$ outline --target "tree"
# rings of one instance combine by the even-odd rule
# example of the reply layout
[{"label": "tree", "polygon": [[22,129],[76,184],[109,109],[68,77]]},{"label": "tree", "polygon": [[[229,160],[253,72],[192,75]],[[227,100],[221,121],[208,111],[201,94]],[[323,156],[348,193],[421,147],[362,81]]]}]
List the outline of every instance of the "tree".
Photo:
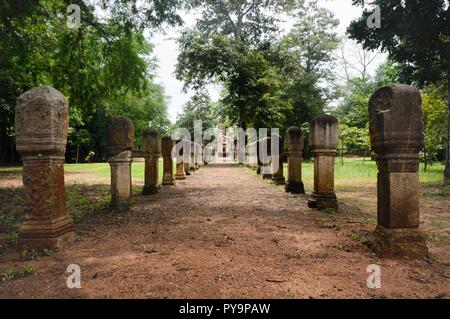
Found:
[{"label": "tree", "polygon": [[334,77],[330,71],[333,67],[334,61],[333,51],[338,47],[340,40],[335,30],[339,22],[329,10],[320,7],[317,0],[313,0],[302,3],[295,12],[298,21],[287,35],[281,41],[280,50],[282,57],[283,85],[284,96],[292,106],[286,117],[287,126],[296,125],[309,121],[324,110],[326,102],[334,98],[335,94],[333,89]]},{"label": "tree", "polygon": [[423,109],[425,137],[424,153],[424,157],[425,164],[434,161],[445,153],[445,137],[447,125],[448,110],[445,104],[445,90],[442,86],[438,87],[434,85],[431,85],[423,90],[422,91]]},{"label": "tree", "polygon": [[248,125],[258,126],[263,125],[273,126],[281,122],[280,118],[281,108],[288,106],[281,99],[281,90],[279,73],[273,70],[279,61],[274,46],[269,39],[275,42],[275,32],[279,27],[279,20],[277,15],[295,7],[300,1],[289,0],[279,1],[251,0],[232,0],[226,1],[209,0],[205,1],[189,1],[189,8],[202,9],[202,19],[198,21],[194,29],[185,31],[179,40],[180,50],[177,67],[177,78],[185,81],[187,87],[198,89],[211,82],[221,82],[224,87],[225,96],[222,102],[229,118],[242,128],[246,129]]},{"label": "tree", "polygon": [[[352,22],[348,30],[350,37],[363,44],[365,48],[372,49],[380,48],[388,52],[391,59],[401,64],[400,78],[407,83],[414,82],[419,85],[425,85],[431,83],[440,84],[445,83],[447,90],[447,98],[448,106],[450,110],[450,9],[448,0],[429,0],[425,1],[417,0],[402,1],[396,0],[374,0],[373,5],[379,6],[382,16],[382,28],[368,28],[367,19],[372,14],[368,10],[364,10],[362,17]],[[450,183],[450,118],[447,120],[446,165],[444,180],[446,184]],[[364,0],[353,0],[354,5],[364,5]]]},{"label": "tree", "polygon": [[[104,124],[106,117],[112,114],[107,108],[111,101],[118,101],[125,96],[133,109],[138,103],[147,103],[146,114],[137,112],[140,117],[132,119],[137,122],[144,121],[148,124],[151,116],[167,117],[165,111],[165,102],[160,89],[155,89],[151,74],[154,69],[154,64],[150,58],[152,47],[143,37],[143,28],[160,28],[164,22],[171,24],[179,24],[181,20],[174,10],[181,2],[177,0],[142,2],[135,0],[103,0],[96,3],[103,9],[109,8],[109,14],[100,16],[96,13],[96,8],[85,1],[28,0],[8,1],[0,0],[0,46],[2,50],[0,57],[0,162],[17,160],[17,155],[14,149],[14,108],[16,99],[20,94],[33,87],[44,84],[52,85],[63,93],[69,100],[70,131],[66,159],[83,158],[93,147],[99,159],[104,151]],[[69,29],[66,25],[66,17],[59,12],[66,12],[68,4],[80,5],[81,13],[81,27],[77,29]],[[86,138],[86,130],[91,138]],[[149,111],[150,105],[154,113]]]},{"label": "tree", "polygon": [[182,128],[186,128],[190,131],[192,136],[194,135],[194,121],[201,120],[204,128],[212,128],[218,126],[218,117],[214,103],[211,100],[208,94],[204,91],[201,91],[196,94],[184,105],[182,113],[177,116],[176,126]]}]

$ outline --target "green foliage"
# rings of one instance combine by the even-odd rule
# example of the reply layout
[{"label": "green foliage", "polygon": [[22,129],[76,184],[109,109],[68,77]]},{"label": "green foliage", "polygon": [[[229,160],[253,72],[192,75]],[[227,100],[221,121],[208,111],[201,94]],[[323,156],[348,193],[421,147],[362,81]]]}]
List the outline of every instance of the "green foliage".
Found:
[{"label": "green foliage", "polygon": [[370,139],[368,127],[362,128],[346,126],[348,125],[341,123],[339,125],[340,151],[343,151],[345,153],[353,153],[363,151],[368,151],[370,148]]},{"label": "green foliage", "polygon": [[[202,9],[202,16],[193,29],[185,31],[179,40],[180,52],[177,68],[177,78],[185,81],[186,86],[199,90],[212,81],[223,84],[224,92],[220,105],[221,116],[229,121],[231,125],[238,125],[242,127],[286,127],[292,125],[300,125],[322,111],[330,92],[320,87],[320,82],[330,78],[326,65],[332,61],[331,53],[340,41],[333,30],[338,23],[327,10],[319,8],[316,1],[273,1],[212,1],[190,1],[191,7]],[[279,15],[282,12],[301,18],[290,33],[282,39],[276,37],[280,27]]]},{"label": "green foliage", "polygon": [[422,91],[422,105],[424,121],[425,135],[425,148],[427,155],[427,161],[435,161],[444,158],[446,144],[445,146],[447,129],[448,109],[446,105],[445,96],[445,92],[442,87],[438,87],[431,85]]},{"label": "green foliage", "polygon": [[29,263],[25,263],[19,268],[11,268],[4,270],[0,272],[0,282],[10,281],[16,279],[26,277],[35,274],[38,268],[34,265]]},{"label": "green foliage", "polygon": [[[397,62],[398,78],[403,83],[414,83],[420,86],[426,86],[430,84],[442,85],[446,87],[447,103],[450,110],[450,4],[449,0],[429,0],[425,1],[415,0],[404,1],[394,0],[375,0],[371,4],[378,6],[382,14],[381,28],[369,28],[366,22],[371,12],[365,8],[362,17],[352,22],[348,30],[350,37],[363,44],[366,49],[381,49],[388,52],[391,60]],[[444,175],[444,183],[450,183],[450,120],[448,120],[446,138],[446,169]],[[364,5],[364,0],[352,0],[355,5]]]},{"label": "green foliage", "polygon": [[217,104],[213,103],[207,93],[203,91],[199,91],[184,105],[183,109],[182,114],[179,114],[176,122],[176,126],[182,128],[186,128],[190,131],[192,136],[194,136],[194,121],[198,120],[202,120],[203,129],[212,128],[217,126],[218,124]]},{"label": "green foliage", "polygon": [[[372,11],[365,8],[363,15],[358,19],[352,22],[348,30],[350,37],[362,43],[366,49],[381,49],[389,52],[390,58],[401,64],[400,78],[405,82],[417,81],[421,83],[438,82],[443,81],[443,75],[448,74],[450,53],[449,6],[449,0],[429,0],[425,1],[415,0],[404,1],[394,0],[375,0],[370,4],[379,6],[382,16],[382,28],[368,28],[366,21]],[[364,0],[353,0],[354,5],[363,5]]]},{"label": "green foliage", "polygon": [[[97,159],[101,159],[104,154],[104,124],[106,117],[122,113],[120,107],[116,104],[121,103],[127,115],[132,114],[139,130],[150,124],[162,129],[168,126],[164,93],[161,87],[153,82],[151,74],[155,67],[151,58],[152,46],[144,40],[143,32],[144,28],[160,28],[164,22],[171,24],[181,24],[181,19],[175,12],[181,1],[177,0],[142,2],[134,0],[106,0],[98,1],[97,8],[84,1],[61,1],[49,0],[39,1],[21,0],[19,1],[0,1],[0,46],[2,50],[0,57],[0,162],[15,160],[14,139],[14,108],[17,97],[30,88],[45,84],[51,85],[62,92],[69,100],[70,133],[68,139],[67,160],[83,159],[91,151],[95,152]],[[66,8],[70,3],[78,4],[81,9],[81,27],[77,29],[69,29],[66,25]],[[99,6],[103,9],[109,8],[107,15],[98,13]]]}]

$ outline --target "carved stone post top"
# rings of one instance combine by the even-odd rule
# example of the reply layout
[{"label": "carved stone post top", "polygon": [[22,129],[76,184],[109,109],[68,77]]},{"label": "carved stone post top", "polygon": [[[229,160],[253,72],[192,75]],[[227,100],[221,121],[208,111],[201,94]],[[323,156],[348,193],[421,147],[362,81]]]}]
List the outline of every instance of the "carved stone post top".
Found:
[{"label": "carved stone post top", "polygon": [[373,151],[381,157],[391,154],[416,154],[422,149],[424,141],[422,107],[422,102],[419,90],[409,85],[397,84],[390,84],[379,89],[372,95],[369,101],[369,125],[371,142]]},{"label": "carved stone post top", "polygon": [[321,114],[315,118],[310,122],[310,131],[309,142],[312,152],[336,152],[336,148],[338,144],[339,139],[338,132],[338,120],[333,116],[325,114]]},{"label": "carved stone post top", "polygon": [[128,117],[122,116],[116,116],[108,119],[106,124],[107,134],[107,144],[106,149],[108,157],[113,157],[125,151],[130,151],[133,149],[134,139],[134,135],[135,131],[133,123]]},{"label": "carved stone post top", "polygon": [[108,158],[108,162],[111,164],[132,163],[133,157],[132,151],[124,151],[112,157]]},{"label": "carved stone post top", "polygon": [[304,139],[303,134],[300,128],[295,126],[292,126],[286,130],[285,135],[284,146],[284,150],[286,154],[295,153],[300,153],[303,151],[304,147]]},{"label": "carved stone post top", "polygon": [[49,86],[40,86],[26,92],[19,96],[17,100],[15,111],[16,143],[17,149],[22,155],[37,153],[43,153],[63,156],[66,148],[68,127],[68,104],[67,100],[63,94],[57,90]]},{"label": "carved stone post top", "polygon": [[166,135],[161,138],[161,149],[164,154],[171,154],[173,147],[174,149],[175,144],[175,140],[172,139],[170,135]]},{"label": "carved stone post top", "polygon": [[147,128],[143,131],[142,142],[142,146],[144,154],[149,155],[157,155],[161,154],[161,137],[159,131],[156,130],[152,128]]}]

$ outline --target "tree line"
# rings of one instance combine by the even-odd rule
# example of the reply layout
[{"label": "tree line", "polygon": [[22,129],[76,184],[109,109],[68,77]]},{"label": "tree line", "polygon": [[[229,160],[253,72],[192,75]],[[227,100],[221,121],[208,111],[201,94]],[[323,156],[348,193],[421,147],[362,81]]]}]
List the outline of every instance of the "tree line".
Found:
[{"label": "tree line", "polygon": [[[183,113],[178,116],[177,125],[189,126],[193,119],[200,119],[209,123],[218,117],[226,126],[235,125],[245,128],[273,127],[286,128],[292,125],[303,125],[304,132],[308,135],[308,122],[319,113],[329,112],[340,118],[340,152],[370,155],[370,143],[368,127],[368,100],[378,87],[390,83],[399,82],[415,85],[422,90],[425,131],[425,144],[422,154],[423,162],[446,161],[445,182],[450,182],[449,145],[449,75],[450,37],[449,0],[418,1],[376,0],[371,4],[379,6],[382,14],[381,28],[368,28],[367,21],[373,12],[373,6],[365,9],[361,17],[351,23],[347,31],[347,36],[361,45],[360,54],[362,66],[357,77],[348,76],[347,68],[349,64],[344,50],[341,57],[335,55],[343,40],[334,32],[339,23],[330,11],[320,7],[317,1],[209,1],[194,2],[201,11],[201,18],[193,28],[185,30],[179,41],[181,52],[178,59],[177,76],[186,83],[186,87],[200,91],[186,105]],[[371,61],[370,52],[379,50],[389,54],[388,60],[378,68],[374,77],[368,74],[367,69]],[[222,98],[216,103],[212,103],[202,90],[206,84],[219,82],[223,87]],[[281,32],[282,17],[292,17],[296,22],[287,34]],[[339,81],[335,68],[343,65],[347,75],[345,82]],[[353,0],[355,6],[364,6],[364,0]]]},{"label": "tree line", "polygon": [[[376,0],[348,27],[347,36],[361,45],[364,59],[370,50],[380,50],[389,54],[388,62],[381,65],[374,76],[369,76],[365,65],[359,76],[349,77],[343,82],[339,80],[335,69],[340,66],[349,67],[343,50],[342,59],[335,55],[342,41],[336,32],[339,22],[331,12],[321,7],[317,0],[166,0],[108,0],[90,1],[22,0],[14,1],[0,0],[0,162],[13,162],[18,160],[14,147],[14,107],[17,97],[30,88],[43,84],[52,85],[68,97],[70,106],[70,126],[66,161],[104,160],[104,125],[106,117],[120,114],[132,117],[137,129],[137,138],[145,127],[152,126],[164,132],[175,126],[192,127],[194,119],[202,119],[205,125],[214,126],[219,122],[229,126],[237,125],[243,128],[275,127],[284,128],[309,122],[317,113],[330,112],[338,116],[341,124],[341,152],[370,153],[367,125],[367,100],[378,86],[391,82],[411,83],[422,90],[425,128],[424,161],[446,161],[445,180],[450,181],[449,130],[450,17],[448,0],[408,1]],[[155,32],[165,26],[184,26],[179,11],[193,12],[198,18],[194,26],[183,30],[178,40],[180,54],[176,68],[176,77],[185,82],[185,90],[192,89],[197,92],[172,127],[167,115],[167,101],[163,87],[154,81],[155,62],[152,58],[152,45],[144,38],[144,30]],[[79,4],[82,14],[82,28],[70,29],[66,27],[66,9],[69,4]],[[204,89],[211,83],[219,83],[222,88],[221,99],[213,103]],[[367,20],[373,11],[373,5],[379,6],[381,14],[381,28],[368,28]],[[295,23],[286,31],[284,22],[289,19]],[[353,0],[354,6],[365,6],[364,0]]]}]

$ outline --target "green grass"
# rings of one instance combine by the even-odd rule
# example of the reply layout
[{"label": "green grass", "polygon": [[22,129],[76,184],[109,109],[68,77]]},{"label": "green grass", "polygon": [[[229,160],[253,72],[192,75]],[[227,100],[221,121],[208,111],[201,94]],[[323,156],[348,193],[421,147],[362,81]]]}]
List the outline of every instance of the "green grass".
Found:
[{"label": "green grass", "polygon": [[[99,177],[104,178],[110,178],[110,167],[108,163],[94,163],[92,164],[65,164],[65,171],[71,173],[92,173]],[[143,162],[133,162],[132,165],[132,179],[139,179],[144,180],[144,172],[145,166]],[[160,159],[159,166],[159,175],[160,181],[162,181],[163,169],[163,161],[164,160]]]},{"label": "green grass", "polygon": [[[361,185],[375,185],[377,177],[377,169],[376,162],[372,161],[369,159],[364,160],[363,158],[344,158],[344,165],[341,164],[341,159],[336,157],[335,168],[335,183],[337,189],[353,189],[361,187]],[[433,164],[432,166],[428,166],[427,172],[424,172],[424,167],[421,163],[419,173],[419,179],[422,184],[428,184],[437,185],[443,182],[444,164]],[[302,179],[306,186],[311,187],[313,186],[314,173],[314,166],[313,161],[303,161],[302,166]],[[287,165],[286,163],[284,173],[287,178]]]}]

